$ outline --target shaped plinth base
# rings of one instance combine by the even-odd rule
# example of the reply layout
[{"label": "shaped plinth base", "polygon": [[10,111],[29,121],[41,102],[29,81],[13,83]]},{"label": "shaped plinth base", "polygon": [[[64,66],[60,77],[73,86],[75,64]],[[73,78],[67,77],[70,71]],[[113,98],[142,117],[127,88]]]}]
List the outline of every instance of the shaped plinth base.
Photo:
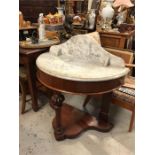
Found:
[{"label": "shaped plinth base", "polygon": [[52,124],[54,129],[54,133],[56,140],[63,140],[68,138],[70,139],[74,138],[78,136],[83,132],[90,129],[96,130],[102,132],[107,132],[112,129],[113,125],[110,123],[100,119],[97,120],[94,116],[92,116],[89,114],[83,111],[81,111],[67,104],[63,104],[63,105],[61,108],[61,130],[60,132],[56,126],[56,119],[55,117]]}]

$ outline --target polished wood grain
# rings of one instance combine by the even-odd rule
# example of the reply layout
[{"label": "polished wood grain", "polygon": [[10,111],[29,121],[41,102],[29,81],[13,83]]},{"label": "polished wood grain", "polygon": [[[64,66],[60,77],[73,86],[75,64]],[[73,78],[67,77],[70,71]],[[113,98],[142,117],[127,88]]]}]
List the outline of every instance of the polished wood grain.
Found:
[{"label": "polished wood grain", "polygon": [[101,45],[104,47],[118,48],[123,49],[132,49],[132,42],[134,35],[135,30],[134,32],[134,30],[130,32],[126,33],[111,32],[107,32],[97,29],[98,33],[99,32],[101,40]]},{"label": "polished wood grain", "polygon": [[[92,129],[103,132],[109,132],[113,125],[109,122],[108,117],[109,110],[112,90],[117,88],[118,87],[123,84],[124,80],[124,77],[118,78],[113,80],[105,81],[101,81],[95,82],[91,81],[76,81],[64,79],[49,75],[43,72],[39,69],[37,69],[37,77],[40,82],[45,86],[50,89],[54,91],[50,104],[53,109],[54,109],[56,114],[52,124],[54,129],[54,134],[57,141],[63,140],[67,138],[74,138],[78,136],[83,132],[87,130]],[[76,108],[66,104],[64,104],[65,98],[62,94],[62,92],[76,94],[93,96],[97,100],[101,101],[103,103],[102,104],[98,117],[91,116],[91,115],[86,112],[78,110]]]},{"label": "polished wood grain", "polygon": [[68,93],[81,94],[93,95],[107,93],[107,92],[111,92],[114,88],[117,88],[124,83],[124,77],[121,77],[116,79],[105,81],[76,81],[59,78],[45,73],[38,69],[37,74],[37,76],[41,83],[50,89],[54,89],[54,90]]},{"label": "polished wood grain", "polygon": [[83,132],[87,130],[96,130],[102,132],[106,132],[110,131],[111,128],[112,130],[113,125],[110,123],[103,121],[100,120],[100,124],[96,118],[88,113],[81,111],[75,108],[74,107],[67,104],[63,104],[61,111],[61,128],[62,129],[58,128],[56,118],[54,118],[52,125],[54,129],[54,134],[57,140],[62,140],[68,138],[70,139],[78,137]]}]

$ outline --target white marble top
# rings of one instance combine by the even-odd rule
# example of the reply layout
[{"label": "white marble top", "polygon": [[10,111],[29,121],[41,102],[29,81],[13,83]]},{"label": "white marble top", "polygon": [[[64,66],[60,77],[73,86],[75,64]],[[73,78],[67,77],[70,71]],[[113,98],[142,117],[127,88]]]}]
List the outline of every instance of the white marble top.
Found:
[{"label": "white marble top", "polygon": [[115,79],[126,75],[129,71],[129,69],[124,67],[124,61],[120,58],[113,55],[104,50],[92,37],[93,36],[83,35],[78,35],[73,37],[69,40],[63,44],[57,45],[51,47],[49,52],[41,54],[37,59],[36,63],[38,68],[42,71],[50,75],[61,78],[76,81],[103,81]]}]

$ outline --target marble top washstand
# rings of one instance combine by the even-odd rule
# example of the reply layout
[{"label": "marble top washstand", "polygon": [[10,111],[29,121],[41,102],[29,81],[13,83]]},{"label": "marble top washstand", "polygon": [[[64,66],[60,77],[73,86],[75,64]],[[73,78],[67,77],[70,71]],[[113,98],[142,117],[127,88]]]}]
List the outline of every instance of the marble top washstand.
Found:
[{"label": "marble top washstand", "polygon": [[[56,117],[53,122],[53,126],[55,130],[54,134],[57,140],[62,140],[66,138],[73,138],[78,135],[83,131],[90,129],[94,129],[105,132],[110,130],[113,126],[107,121],[107,117],[100,119],[101,118],[96,119],[88,114],[81,115],[81,111],[76,110],[72,114],[74,108],[65,104],[62,106],[64,100],[64,96],[59,92],[64,92],[78,94],[91,95],[95,95],[104,94],[105,98],[109,98],[109,94],[112,90],[117,88],[123,84],[125,76],[129,71],[129,69],[125,67],[124,61],[120,58],[113,55],[106,51],[100,44],[99,40],[99,36],[97,32],[92,35],[87,34],[85,35],[78,35],[73,37],[64,43],[59,45],[55,45],[51,47],[49,52],[41,54],[37,59],[36,63],[38,68],[37,76],[39,81],[48,88],[53,90],[57,92],[57,95],[52,96],[51,107],[55,109],[56,113]],[[85,121],[84,125],[77,124],[80,120]],[[102,111],[104,114],[108,112],[107,109],[109,108],[105,108]],[[72,113],[69,121],[68,114]],[[62,107],[61,113],[58,109]],[[99,124],[98,120],[102,120]],[[82,118],[76,116],[82,116]]]},{"label": "marble top washstand", "polygon": [[70,81],[80,83],[80,82],[84,83],[85,82],[90,83],[97,82],[101,83],[102,82],[106,82],[121,78],[125,76],[129,71],[129,69],[125,67],[124,61],[120,58],[109,53],[103,49],[98,42],[98,33],[94,33],[94,35],[93,36],[89,35],[78,35],[71,38],[71,39],[64,43],[60,45],[56,45],[51,47],[49,52],[41,54],[37,59],[36,63],[38,68],[41,72],[43,72],[49,76],[54,77],[58,79],[62,79],[66,81]]},{"label": "marble top washstand", "polygon": [[71,60],[62,56],[59,57],[53,56],[48,52],[49,53],[43,53],[37,60],[37,65],[40,70],[52,76],[68,80],[77,81],[92,81],[90,82],[99,81],[106,81],[119,78],[127,74],[129,70],[128,69],[128,68],[123,67],[107,66],[103,66],[100,64],[93,64],[85,62],[83,62],[77,59],[73,59]]}]

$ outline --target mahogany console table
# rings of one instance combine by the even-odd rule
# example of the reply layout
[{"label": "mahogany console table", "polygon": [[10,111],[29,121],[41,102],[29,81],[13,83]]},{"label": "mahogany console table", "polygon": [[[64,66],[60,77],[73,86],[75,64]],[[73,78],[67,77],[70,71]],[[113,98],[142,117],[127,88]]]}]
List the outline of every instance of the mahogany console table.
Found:
[{"label": "mahogany console table", "polygon": [[32,109],[35,111],[39,110],[38,109],[37,97],[36,80],[37,80],[36,77],[36,66],[35,61],[36,63],[36,58],[42,53],[48,51],[49,48],[35,49],[26,49],[19,47],[19,64],[21,64],[25,66],[26,67],[26,71],[28,76],[28,81],[30,93],[32,100]]},{"label": "mahogany console table", "polygon": [[[56,115],[54,119],[52,124],[54,129],[54,134],[57,141],[63,140],[67,138],[74,138],[81,134],[84,130],[85,131],[89,129],[92,129],[103,132],[107,132],[111,129],[113,125],[112,124],[108,122],[108,115],[111,96],[111,94],[112,90],[122,85],[124,80],[125,74],[122,76],[114,79],[103,81],[79,81],[61,78],[57,76],[53,76],[46,73],[38,69],[37,72],[37,77],[40,82],[45,86],[55,92],[51,99],[50,105],[55,111]],[[81,111],[72,106],[68,105],[69,104],[63,103],[65,99],[65,98],[62,92],[74,94],[76,94],[94,96],[100,96],[100,98],[103,102],[102,106],[100,110],[99,117],[97,118],[87,113],[88,112]]]}]

